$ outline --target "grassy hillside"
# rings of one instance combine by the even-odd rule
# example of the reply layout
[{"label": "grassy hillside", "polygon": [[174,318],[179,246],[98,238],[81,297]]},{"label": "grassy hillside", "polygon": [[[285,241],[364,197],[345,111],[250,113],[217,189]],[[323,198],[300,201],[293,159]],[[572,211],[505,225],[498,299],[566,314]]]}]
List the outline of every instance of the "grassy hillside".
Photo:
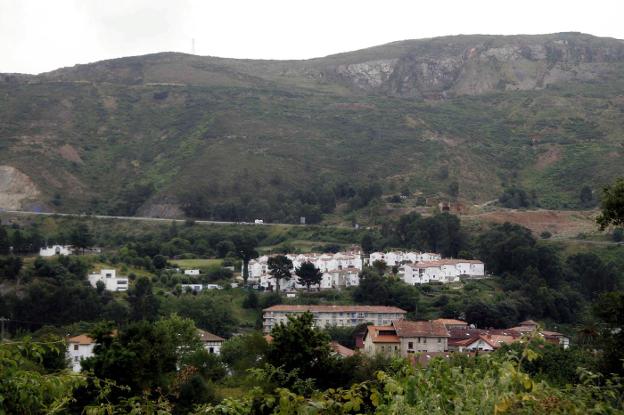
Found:
[{"label": "grassy hillside", "polygon": [[460,201],[483,202],[497,197],[505,186],[516,185],[536,193],[542,206],[550,208],[578,208],[580,187],[586,185],[596,190],[624,172],[624,124],[621,117],[624,112],[624,47],[621,41],[578,34],[563,34],[532,37],[457,37],[401,42],[315,60],[282,62],[218,59],[179,54],[158,54],[82,65],[28,78],[0,78],[0,164],[17,168],[35,182],[40,193],[27,200],[31,206],[52,210],[164,216],[190,216],[245,220],[261,217],[267,220],[297,222],[300,215],[313,219],[335,211],[343,219],[349,211],[373,209],[357,187],[378,183],[386,196],[409,190],[411,202],[418,196],[448,198],[450,183],[458,182]]}]

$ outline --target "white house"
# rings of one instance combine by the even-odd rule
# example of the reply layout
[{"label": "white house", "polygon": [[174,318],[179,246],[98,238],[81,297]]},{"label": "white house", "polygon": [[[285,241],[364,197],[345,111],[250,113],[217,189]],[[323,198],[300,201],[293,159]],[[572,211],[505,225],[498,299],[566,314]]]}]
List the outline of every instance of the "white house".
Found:
[{"label": "white house", "polygon": [[215,290],[213,289],[220,290],[224,288],[220,285],[216,284],[180,284],[181,287],[183,292],[189,291],[200,292],[204,290]]},{"label": "white house", "polygon": [[200,275],[200,270],[198,269],[186,269],[188,270],[184,270],[184,274],[187,275],[192,276],[196,276]]},{"label": "white house", "polygon": [[89,336],[83,334],[78,336],[72,337],[67,340],[68,345],[67,348],[67,355],[73,371],[76,372],[80,372],[82,360],[94,356],[93,349],[95,345],[95,341]]},{"label": "white house", "polygon": [[436,281],[443,283],[457,282],[462,277],[469,277],[474,278],[485,277],[485,271],[483,262],[476,260],[452,259],[439,259],[441,260],[428,261],[404,264],[400,269],[403,281],[410,285],[427,283]]},{"label": "white house", "polygon": [[183,292],[189,291],[200,292],[202,291],[204,287],[203,286],[202,284],[181,284],[181,288]]},{"label": "white house", "polygon": [[[356,274],[360,272],[362,268],[362,260],[360,252],[340,252],[335,254],[327,253],[320,254],[316,253],[299,254],[293,255],[290,254],[286,255],[293,263],[293,278],[288,281],[280,281],[280,289],[285,290],[305,288],[297,283],[297,279],[294,275],[294,270],[306,262],[310,262],[323,273],[335,274],[340,271],[349,271]],[[262,256],[249,262],[249,281],[258,284],[266,289],[275,285],[275,281],[271,277],[269,273],[268,264],[269,256]],[[321,284],[321,288],[331,288],[336,285],[333,281],[331,276],[329,275],[323,278],[325,282]]]},{"label": "white house", "polygon": [[219,355],[223,343],[225,339],[213,334],[203,330],[198,329],[201,341],[203,342],[204,346],[209,353]]},{"label": "white house", "polygon": [[411,252],[395,251],[391,251],[387,252],[374,252],[369,255],[369,263],[372,264],[376,261],[382,261],[386,263],[386,265],[391,266],[400,265],[407,262],[414,262],[433,261],[441,259],[441,255],[436,253]]},{"label": "white house", "polygon": [[44,247],[40,248],[39,255],[43,257],[48,257],[60,255],[65,256],[72,254],[72,250],[71,246],[65,245],[54,245],[50,247]]},{"label": "white house", "polygon": [[95,288],[100,280],[105,284],[105,289],[108,291],[128,291],[128,277],[116,277],[116,270],[112,269],[103,269],[98,273],[93,273],[88,276],[89,283]]},{"label": "white house", "polygon": [[320,288],[325,289],[339,288],[343,288],[355,286],[359,286],[359,274],[360,270],[352,269],[334,269],[336,270],[331,270],[324,273],[322,279],[321,283]]}]

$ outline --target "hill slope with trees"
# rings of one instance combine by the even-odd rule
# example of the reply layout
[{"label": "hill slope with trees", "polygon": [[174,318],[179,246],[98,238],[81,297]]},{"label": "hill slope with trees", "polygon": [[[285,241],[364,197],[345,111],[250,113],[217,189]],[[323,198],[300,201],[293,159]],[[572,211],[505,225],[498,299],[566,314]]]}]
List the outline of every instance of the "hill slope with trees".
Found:
[{"label": "hill slope with trees", "polygon": [[398,42],[358,51],[303,61],[270,61],[238,60],[167,53],[117,59],[72,67],[34,76],[0,75],[0,167],[0,183],[7,192],[16,192],[13,181],[28,182],[29,193],[14,195],[21,207],[61,211],[246,220],[260,217],[270,221],[297,222],[302,215],[312,224],[335,212],[341,217],[364,208],[379,209],[382,194],[397,203],[417,203],[427,197],[475,202],[496,199],[511,206],[528,204],[551,208],[586,208],[595,204],[591,194],[624,173],[623,148],[624,42],[575,33],[538,36],[462,36]]}]

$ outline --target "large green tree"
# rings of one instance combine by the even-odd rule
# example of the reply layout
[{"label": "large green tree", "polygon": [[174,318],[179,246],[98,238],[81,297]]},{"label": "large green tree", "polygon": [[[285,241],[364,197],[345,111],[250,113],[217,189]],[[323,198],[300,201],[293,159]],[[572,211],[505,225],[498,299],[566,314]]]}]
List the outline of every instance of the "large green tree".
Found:
[{"label": "large green tree", "polygon": [[613,185],[607,186],[603,189],[603,193],[601,205],[601,214],[598,216],[597,221],[601,229],[603,230],[610,225],[617,226],[624,226],[624,178],[619,178]]},{"label": "large green tree", "polygon": [[272,339],[267,351],[267,359],[270,364],[276,367],[282,367],[286,372],[296,371],[301,379],[313,378],[314,379],[322,377],[330,361],[331,355],[329,344],[330,339],[325,333],[313,326],[314,319],[311,313],[307,312],[295,317],[289,316],[287,324],[280,324],[274,327],[271,333]]},{"label": "large green tree", "polygon": [[280,288],[280,281],[284,279],[285,280],[289,280],[291,277],[291,271],[293,268],[293,263],[287,256],[283,255],[276,255],[269,258],[267,262],[270,274],[275,281],[276,291],[279,292]]},{"label": "large green tree", "polygon": [[70,232],[69,239],[72,246],[79,249],[84,253],[85,249],[93,245],[94,243],[93,237],[89,228],[85,223],[78,223]]},{"label": "large green tree", "polygon": [[130,318],[133,320],[147,320],[152,321],[157,318],[160,304],[158,299],[153,293],[151,280],[147,277],[143,276],[138,278],[133,286],[128,290],[128,301],[130,305]]},{"label": "large green tree", "polygon": [[248,265],[250,260],[258,257],[259,255],[256,249],[258,243],[256,239],[250,236],[246,235],[239,235],[232,239],[235,246],[236,254],[242,259],[242,274],[244,282],[244,285],[247,285],[247,281],[249,276]]},{"label": "large green tree", "polygon": [[93,357],[86,359],[82,362],[83,370],[92,371],[99,379],[109,379],[115,381],[118,386],[127,386],[130,390],[115,389],[114,397],[139,395],[146,391],[154,393],[159,389],[166,388],[168,384],[168,380],[175,372],[178,359],[176,345],[173,341],[174,335],[147,321],[138,321],[130,324],[114,336],[110,327],[100,326],[92,333],[96,342]]},{"label": "large green tree", "polygon": [[311,285],[316,284],[320,284],[322,280],[322,273],[312,262],[306,261],[299,267],[295,271],[296,276],[297,274],[299,284],[305,285],[307,287],[307,291],[311,291],[310,290]]}]

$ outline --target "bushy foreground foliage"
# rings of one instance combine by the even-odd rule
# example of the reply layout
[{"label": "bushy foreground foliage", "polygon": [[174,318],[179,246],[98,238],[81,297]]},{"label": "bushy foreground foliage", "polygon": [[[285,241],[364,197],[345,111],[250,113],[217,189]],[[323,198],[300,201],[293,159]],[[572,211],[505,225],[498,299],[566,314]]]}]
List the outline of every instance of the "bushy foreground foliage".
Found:
[{"label": "bushy foreground foliage", "polygon": [[397,362],[397,369],[394,373],[378,372],[374,380],[353,384],[350,388],[329,389],[322,391],[315,391],[308,396],[302,395],[285,388],[278,388],[267,394],[257,388],[241,399],[226,399],[217,405],[209,405],[198,409],[196,414],[216,415],[221,414],[350,414],[367,413],[390,414],[446,414],[453,413],[476,414],[592,414],[617,413],[624,409],[622,398],[624,389],[620,378],[603,379],[598,375],[579,368],[580,383],[558,388],[532,377],[521,369],[522,361],[535,359],[539,356],[531,349],[526,349],[520,354],[510,353],[501,357],[493,356],[454,359],[450,361],[434,360],[424,369]]}]

